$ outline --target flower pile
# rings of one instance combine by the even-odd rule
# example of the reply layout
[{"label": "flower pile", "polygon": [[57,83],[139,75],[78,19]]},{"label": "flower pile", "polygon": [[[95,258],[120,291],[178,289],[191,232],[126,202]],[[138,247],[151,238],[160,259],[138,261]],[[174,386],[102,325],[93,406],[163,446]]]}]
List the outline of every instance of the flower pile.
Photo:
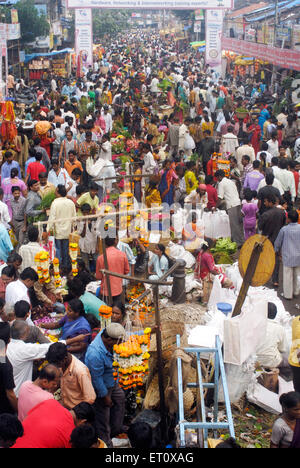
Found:
[{"label": "flower pile", "polygon": [[78,253],[78,244],[76,243],[70,243],[69,246],[69,254],[71,259],[72,265],[72,272],[73,276],[76,276],[78,273],[77,261]]},{"label": "flower pile", "polygon": [[114,360],[113,364],[114,370],[113,374],[115,379],[119,378],[119,385],[125,390],[143,386],[145,376],[148,374],[149,368],[148,362],[150,355],[148,351],[150,346],[150,336],[151,330],[150,328],[146,328],[143,335],[131,335],[127,341],[114,346]]},{"label": "flower pile", "polygon": [[103,329],[107,327],[111,322],[112,308],[109,306],[105,305],[101,305],[99,309],[99,313],[101,324],[101,329]]},{"label": "flower pile", "polygon": [[[43,332],[52,343],[56,342],[59,340],[59,336],[61,333],[61,329],[53,330],[45,329],[41,329]],[[34,321],[35,326],[40,327],[41,322],[42,323],[45,324],[51,324],[57,321],[57,318],[53,318],[48,316],[45,316],[45,317],[38,319]]]},{"label": "flower pile", "polygon": [[148,303],[148,298],[146,297],[140,300],[139,302],[135,303],[135,301],[146,289],[140,284],[137,285],[133,286],[133,288],[128,291],[128,296],[132,311],[135,312],[136,318],[142,322],[142,323],[146,323],[153,318],[155,313],[155,309],[153,305]]},{"label": "flower pile", "polygon": [[40,284],[41,283],[42,284],[46,283],[46,284],[50,282],[49,265],[50,267],[50,257],[49,252],[45,251],[41,251],[36,254],[34,260],[37,268],[37,272]]},{"label": "flower pile", "polygon": [[59,264],[59,260],[58,258],[54,258],[53,260],[54,276],[55,288],[60,288],[62,285],[62,280],[60,275]]}]

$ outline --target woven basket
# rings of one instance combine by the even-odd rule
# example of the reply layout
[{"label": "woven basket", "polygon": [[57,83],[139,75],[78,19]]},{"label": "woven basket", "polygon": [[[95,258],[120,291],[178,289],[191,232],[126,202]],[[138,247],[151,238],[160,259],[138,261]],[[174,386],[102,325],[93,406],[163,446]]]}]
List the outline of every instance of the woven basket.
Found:
[{"label": "woven basket", "polygon": [[[163,359],[165,360],[169,360],[177,346],[176,343],[176,335],[179,334],[182,338],[181,342],[181,346],[187,346],[187,338],[185,332],[185,326],[183,322],[165,321],[161,322],[162,347]],[[156,340],[156,336],[154,333],[151,337],[150,346],[150,352],[157,352]]]},{"label": "woven basket", "polygon": [[[144,401],[143,405],[145,409],[158,409],[160,401],[159,389],[158,378],[158,374],[155,375],[147,391]],[[190,411],[194,403],[195,398],[193,392],[188,387],[183,395],[184,408],[186,415]],[[166,388],[168,377],[165,377],[165,383],[164,387]]]}]

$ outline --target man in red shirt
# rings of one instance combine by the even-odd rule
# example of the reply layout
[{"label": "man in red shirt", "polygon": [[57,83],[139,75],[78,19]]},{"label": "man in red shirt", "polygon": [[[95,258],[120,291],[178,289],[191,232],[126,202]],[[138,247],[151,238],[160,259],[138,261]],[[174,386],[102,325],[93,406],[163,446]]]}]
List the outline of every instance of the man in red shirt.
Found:
[{"label": "man in red shirt", "polygon": [[[116,246],[119,241],[115,238],[105,237],[106,252],[108,265],[108,270],[119,274],[128,275],[130,271],[128,260],[126,254],[117,249]],[[100,270],[102,269],[106,269],[104,261],[104,256],[103,254],[98,257],[96,265],[96,280],[102,280],[101,287],[101,295],[104,295],[104,300],[107,304],[109,295],[107,281],[107,276],[103,274]],[[115,302],[119,300],[123,300],[123,279],[112,276],[109,276],[112,300]]]},{"label": "man in red shirt", "polygon": [[29,179],[30,180],[39,180],[39,174],[43,172],[47,172],[46,168],[45,167],[41,162],[42,158],[42,153],[38,152],[36,152],[35,157],[36,161],[29,164],[27,168],[27,173],[25,181],[26,185]]},{"label": "man in red shirt", "polygon": [[299,182],[300,174],[299,176],[299,171],[296,170],[297,162],[293,160],[289,160],[288,163],[288,169],[292,172],[294,176],[295,182],[296,196],[298,193]]},{"label": "man in red shirt", "polygon": [[95,418],[95,412],[93,406],[86,402],[83,402],[77,405],[70,411],[65,408],[55,399],[50,399],[37,404],[34,408],[30,410],[27,416],[23,421],[24,435],[18,439],[12,448],[71,448],[70,439],[71,434],[74,428],[84,423],[94,424]]},{"label": "man in red shirt", "polygon": [[52,399],[41,402],[31,410],[23,421],[24,435],[18,439],[12,448],[71,448],[70,443],[70,437],[72,432],[75,427],[74,420],[72,414],[57,401]]},{"label": "man in red shirt", "polygon": [[206,189],[208,200],[207,209],[210,211],[215,209],[218,199],[218,194],[216,188],[212,185],[213,183],[213,178],[211,175],[207,175],[205,179]]}]

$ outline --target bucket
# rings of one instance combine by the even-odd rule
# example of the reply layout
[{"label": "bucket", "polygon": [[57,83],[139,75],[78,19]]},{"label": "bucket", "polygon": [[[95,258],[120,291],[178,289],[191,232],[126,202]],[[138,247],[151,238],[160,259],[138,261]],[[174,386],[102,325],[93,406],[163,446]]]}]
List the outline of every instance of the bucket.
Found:
[{"label": "bucket", "polygon": [[218,310],[219,310],[227,316],[232,312],[232,308],[231,304],[225,303],[217,303],[217,306]]}]

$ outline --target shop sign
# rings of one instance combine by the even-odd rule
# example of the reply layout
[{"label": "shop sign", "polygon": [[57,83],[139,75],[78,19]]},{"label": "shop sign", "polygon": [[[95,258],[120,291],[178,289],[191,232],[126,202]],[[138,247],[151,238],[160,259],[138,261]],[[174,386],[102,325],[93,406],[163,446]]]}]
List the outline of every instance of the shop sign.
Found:
[{"label": "shop sign", "polygon": [[206,13],[206,63],[213,69],[221,75],[222,69],[222,46],[221,42],[222,38],[223,23],[224,13],[222,10],[207,10]]}]

